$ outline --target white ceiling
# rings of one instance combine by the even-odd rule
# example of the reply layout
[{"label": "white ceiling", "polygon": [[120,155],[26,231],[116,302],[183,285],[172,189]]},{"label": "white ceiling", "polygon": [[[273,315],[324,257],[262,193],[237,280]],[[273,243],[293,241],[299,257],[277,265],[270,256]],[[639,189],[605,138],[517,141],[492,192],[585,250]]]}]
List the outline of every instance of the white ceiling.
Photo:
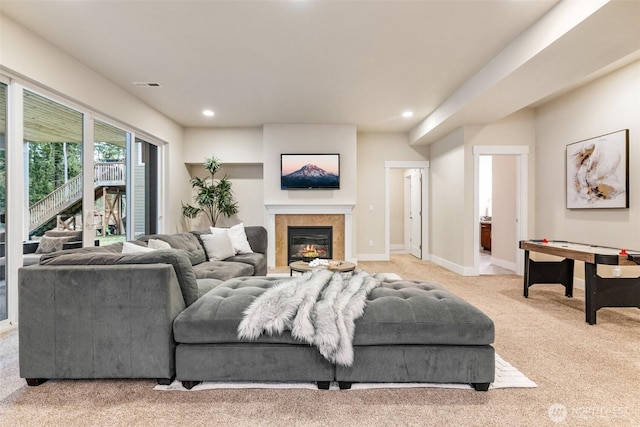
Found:
[{"label": "white ceiling", "polygon": [[[629,62],[640,50],[640,38],[629,40],[640,32],[626,27],[635,23],[640,29],[640,0],[619,1],[615,7],[607,6],[549,42],[545,48],[496,81],[488,82],[481,94],[464,96],[465,85],[477,87],[484,69],[523,34],[532,33],[532,26],[558,4],[558,0],[356,1],[168,1],[127,1],[105,0],[83,1],[29,1],[1,0],[0,11],[185,127],[248,127],[271,123],[352,123],[362,131],[411,132],[413,142],[430,142],[424,135],[442,133],[462,124],[477,124],[493,120],[587,81],[611,63]],[[434,126],[425,126],[433,114],[462,96],[463,103],[446,111],[452,113]],[[158,82],[159,88],[138,88],[132,82]],[[407,109],[416,112],[412,119],[403,119],[400,114]],[[216,111],[213,118],[202,117],[204,107]],[[604,46],[589,47],[592,40],[601,40]]]}]

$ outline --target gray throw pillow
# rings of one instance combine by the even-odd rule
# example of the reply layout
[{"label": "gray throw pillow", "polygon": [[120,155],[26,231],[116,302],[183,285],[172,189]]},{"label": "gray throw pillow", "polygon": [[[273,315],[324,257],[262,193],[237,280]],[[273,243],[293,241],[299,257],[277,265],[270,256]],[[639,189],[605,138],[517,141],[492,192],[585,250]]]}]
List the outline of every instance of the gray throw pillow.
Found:
[{"label": "gray throw pillow", "polygon": [[62,250],[63,244],[70,241],[73,237],[55,237],[41,236],[38,246],[35,253],[40,254],[50,253]]}]

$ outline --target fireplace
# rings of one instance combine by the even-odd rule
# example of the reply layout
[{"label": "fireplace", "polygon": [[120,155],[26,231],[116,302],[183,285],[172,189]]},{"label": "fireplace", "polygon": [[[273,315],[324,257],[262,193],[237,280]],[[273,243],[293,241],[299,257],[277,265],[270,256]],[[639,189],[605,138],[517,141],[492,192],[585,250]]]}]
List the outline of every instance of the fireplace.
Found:
[{"label": "fireplace", "polygon": [[288,263],[315,258],[332,259],[333,231],[333,226],[287,226],[287,245]]},{"label": "fireplace", "polygon": [[332,226],[333,239],[332,244],[332,259],[354,262],[352,240],[353,236],[352,215],[353,205],[334,205],[330,204],[314,205],[301,205],[265,204],[268,214],[267,223],[267,228],[269,239],[269,244],[267,253],[268,259],[268,268],[275,268],[286,267],[290,264],[288,260],[288,226]]}]

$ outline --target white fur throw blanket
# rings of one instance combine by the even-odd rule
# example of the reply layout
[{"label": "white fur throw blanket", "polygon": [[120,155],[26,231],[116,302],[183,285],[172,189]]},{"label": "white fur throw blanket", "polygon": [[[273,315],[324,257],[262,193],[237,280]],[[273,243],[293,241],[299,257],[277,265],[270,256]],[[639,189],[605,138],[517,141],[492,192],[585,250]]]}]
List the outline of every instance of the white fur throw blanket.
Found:
[{"label": "white fur throw blanket", "polygon": [[280,283],[264,292],[245,310],[243,319],[238,328],[239,339],[256,340],[263,332],[270,335],[279,334],[286,330],[290,330],[293,337],[311,345],[315,345],[323,356],[333,363],[351,367],[353,360],[353,339],[356,319],[363,315],[368,293],[382,282],[376,277],[364,272],[340,273],[324,269],[320,269]]}]

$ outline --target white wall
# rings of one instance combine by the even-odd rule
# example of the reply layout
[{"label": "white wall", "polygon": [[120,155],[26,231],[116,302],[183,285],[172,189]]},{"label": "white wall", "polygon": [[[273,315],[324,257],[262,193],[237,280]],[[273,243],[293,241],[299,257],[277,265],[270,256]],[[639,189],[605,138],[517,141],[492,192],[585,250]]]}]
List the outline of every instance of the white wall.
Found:
[{"label": "white wall", "polygon": [[[420,146],[414,147],[410,146],[408,134],[402,133],[358,133],[357,138],[358,151],[357,156],[357,203],[354,212],[356,227],[355,249],[359,259],[377,259],[385,255],[385,161],[425,161],[427,157],[428,147]],[[393,192],[404,192],[403,188],[392,188]],[[373,240],[373,246],[368,245]]]},{"label": "white wall", "polygon": [[253,163],[263,163],[263,131],[261,126],[253,128],[185,128],[184,133],[184,162],[188,164],[202,164],[205,159],[214,155],[224,163],[244,164]]},{"label": "white wall", "polygon": [[[535,224],[536,236],[623,248],[640,249],[640,60],[601,78],[544,105],[536,110],[536,159],[537,193],[535,201]],[[566,209],[565,175],[565,153],[566,145],[623,129],[629,129],[629,209],[592,209],[572,210]]]},{"label": "white wall", "polygon": [[[536,142],[535,123],[535,111],[531,109],[523,109],[496,122],[483,126],[466,126],[466,140],[468,147],[468,159],[471,163],[473,146],[477,145],[490,146],[508,145],[513,146],[525,146],[529,147],[528,166],[528,189],[529,197],[527,203],[528,229],[529,235],[521,237],[526,238],[533,234],[535,202],[534,198],[536,189],[535,182],[535,146]],[[506,227],[506,224],[500,224],[501,218],[499,214],[498,219],[498,230],[497,239],[508,235],[500,232],[500,228]],[[473,187],[467,189],[467,200],[472,204],[473,194]],[[502,256],[500,247],[504,245],[506,241],[498,240],[498,254]],[[511,241],[514,253],[516,253],[517,244],[514,237]],[[503,179],[512,179],[515,186],[517,178],[513,175],[508,175]],[[473,257],[466,259],[467,265],[473,265]],[[502,203],[516,203],[514,199],[507,199]],[[493,156],[494,163],[501,156]],[[471,164],[468,170],[472,170]],[[511,230],[515,233],[515,227]],[[505,217],[501,219],[506,221]]]},{"label": "white wall", "polygon": [[[430,208],[430,248],[431,258],[434,262],[456,271],[464,264],[465,230],[464,232],[465,214],[465,159],[464,130],[460,128],[430,145],[430,200],[429,204]],[[477,218],[472,223],[477,226]],[[472,247],[477,251],[477,244]]]},{"label": "white wall", "polygon": [[[303,124],[264,124],[263,141],[264,181],[263,186],[265,204],[300,205],[333,204],[355,204],[357,187],[356,129],[355,125],[325,125]],[[280,155],[284,153],[340,153],[340,190],[280,190]]]},{"label": "white wall", "polygon": [[[204,177],[209,174],[204,170],[203,163],[205,159],[214,156],[222,161],[223,166],[217,175],[218,179],[228,174],[239,209],[238,215],[232,218],[222,218],[217,225],[226,226],[241,222],[247,225],[265,225],[263,187],[263,134],[262,127],[254,128],[186,128],[184,132],[184,162],[187,163],[190,176],[197,176]],[[200,229],[208,227],[206,221],[199,220],[190,222],[189,228]],[[183,198],[184,202],[192,202]]]},{"label": "white wall", "polygon": [[[264,215],[264,201],[262,196],[263,164],[223,164],[215,178],[220,178],[227,176],[232,184],[232,190],[238,205],[238,214],[230,218],[220,217],[215,226],[225,227],[240,223],[250,226],[258,225],[265,226]],[[188,220],[188,230],[199,230],[208,228],[210,224],[204,217]],[[209,172],[205,170],[203,165],[188,165],[189,176],[205,178],[210,176]],[[193,197],[196,193],[192,190],[191,198],[187,197],[181,198],[182,202],[194,204]]]},{"label": "white wall", "polygon": [[404,250],[404,242],[405,198],[405,194],[404,190],[405,180],[404,176],[405,170],[401,169],[392,169],[390,172],[390,186],[394,189],[390,193],[390,244],[392,248],[401,246]]},{"label": "white wall", "polygon": [[[475,229],[478,225],[478,213],[474,208],[474,182],[473,145],[527,145],[532,152],[535,142],[535,115],[532,109],[524,109],[494,123],[483,126],[467,126],[458,129],[430,146],[431,183],[431,229],[431,260],[461,274],[472,274],[475,255],[478,249],[478,242],[473,238]],[[530,222],[532,217],[534,190],[533,186],[534,176],[534,159],[529,155],[529,214]]]}]

